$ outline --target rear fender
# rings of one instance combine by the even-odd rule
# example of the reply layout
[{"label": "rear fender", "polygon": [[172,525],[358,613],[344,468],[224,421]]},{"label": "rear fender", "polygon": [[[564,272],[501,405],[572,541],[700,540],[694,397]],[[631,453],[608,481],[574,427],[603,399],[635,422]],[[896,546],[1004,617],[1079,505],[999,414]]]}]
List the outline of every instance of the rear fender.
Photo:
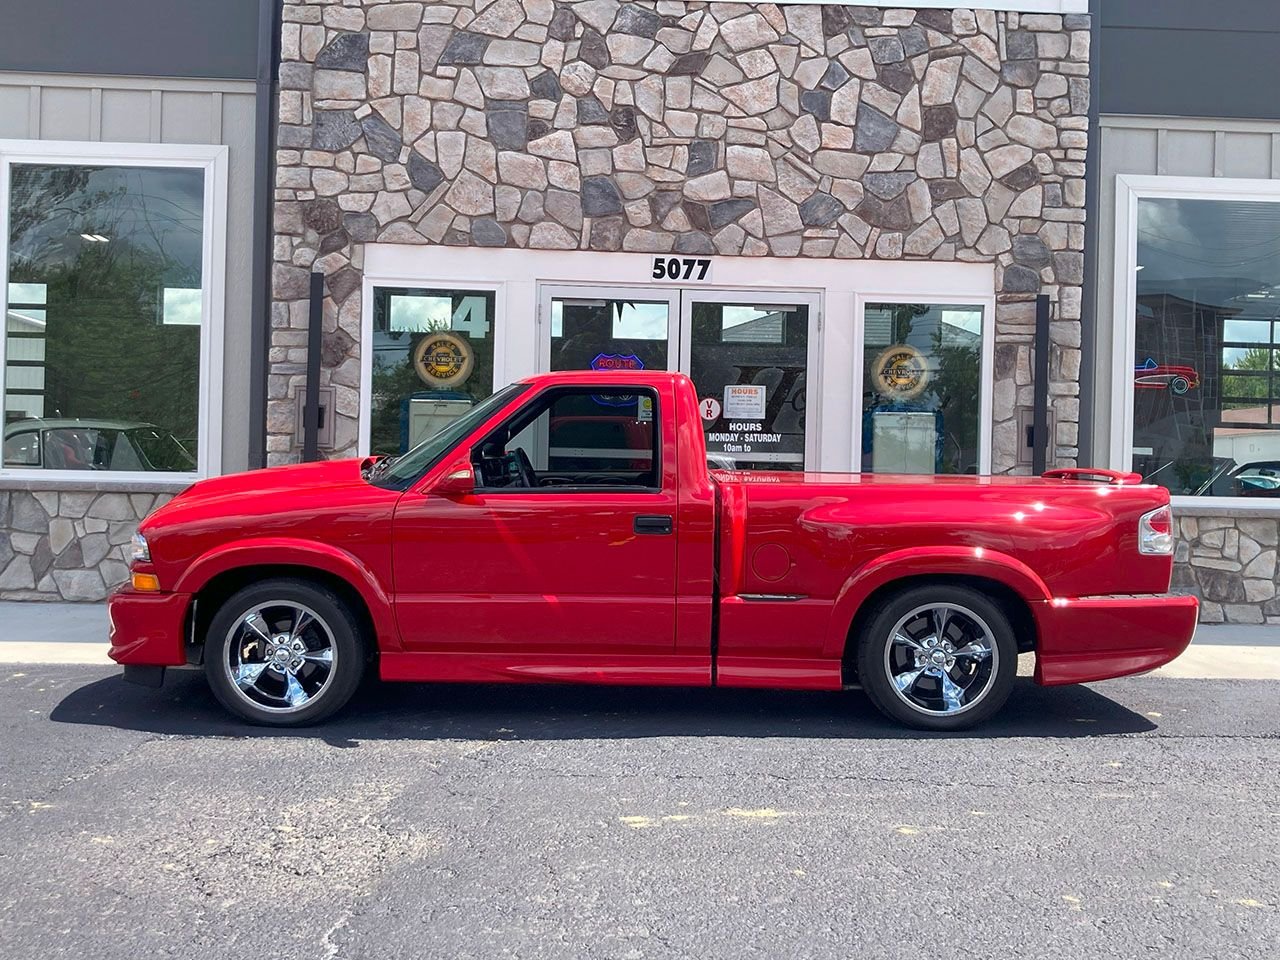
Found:
[{"label": "rear fender", "polygon": [[369,611],[378,640],[391,639],[398,645],[399,636],[389,599],[381,585],[360,561],[344,550],[318,542],[288,538],[261,538],[222,545],[204,554],[188,567],[174,587],[174,592],[197,593],[216,576],[236,569],[253,566],[275,566],[284,565],[311,568],[339,577],[350,585],[362,598]]},{"label": "rear fender", "polygon": [[860,568],[846,581],[836,599],[824,648],[824,656],[842,657],[855,616],[874,592],[895,581],[932,576],[955,576],[980,577],[1001,583],[1026,601],[1039,628],[1039,609],[1052,598],[1042,579],[1024,563],[1004,553],[983,548],[947,546],[915,547],[885,554]]}]

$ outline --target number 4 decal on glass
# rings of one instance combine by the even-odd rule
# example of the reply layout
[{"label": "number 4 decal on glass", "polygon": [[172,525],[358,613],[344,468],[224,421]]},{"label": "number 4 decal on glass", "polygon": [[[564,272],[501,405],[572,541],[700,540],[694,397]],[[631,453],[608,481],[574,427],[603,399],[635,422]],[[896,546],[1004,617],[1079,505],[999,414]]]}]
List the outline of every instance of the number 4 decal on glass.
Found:
[{"label": "number 4 decal on glass", "polygon": [[486,337],[489,330],[485,298],[478,296],[463,296],[460,301],[452,316],[451,323],[451,330],[467,333],[473,339],[482,339]]},{"label": "number 4 decal on glass", "polygon": [[681,257],[667,257],[657,256],[653,258],[651,278],[657,280],[680,281],[704,281],[709,279],[711,258]]}]

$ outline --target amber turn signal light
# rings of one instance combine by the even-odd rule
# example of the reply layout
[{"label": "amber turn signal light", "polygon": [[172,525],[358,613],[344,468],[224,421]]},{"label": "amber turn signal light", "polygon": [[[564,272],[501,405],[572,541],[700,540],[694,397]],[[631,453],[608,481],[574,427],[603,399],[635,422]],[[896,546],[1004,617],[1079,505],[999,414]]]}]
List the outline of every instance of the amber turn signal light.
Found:
[{"label": "amber turn signal light", "polygon": [[132,586],[134,590],[144,592],[158,592],[160,588],[158,577],[154,574],[134,572],[131,577]]}]

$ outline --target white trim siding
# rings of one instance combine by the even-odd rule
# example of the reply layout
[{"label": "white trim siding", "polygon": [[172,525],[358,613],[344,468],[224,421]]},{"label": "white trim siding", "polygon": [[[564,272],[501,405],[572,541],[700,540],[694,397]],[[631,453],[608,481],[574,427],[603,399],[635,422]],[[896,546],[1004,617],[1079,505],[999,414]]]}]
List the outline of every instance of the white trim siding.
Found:
[{"label": "white trim siding", "polygon": [[[819,308],[815,365],[811,371],[818,394],[813,405],[816,421],[814,469],[847,472],[858,468],[849,421],[861,417],[861,301],[976,303],[984,308],[984,335],[981,462],[990,468],[993,358],[995,323],[995,281],[993,265],[951,262],[873,261],[713,256],[713,284],[704,284],[707,290],[816,294]],[[549,317],[539,318],[540,289],[551,284],[589,285],[596,288],[649,286],[653,254],[421,246],[371,243],[365,247],[362,311],[359,453],[368,452],[374,287],[399,286],[496,291],[494,388],[542,371],[540,323],[550,323]],[[655,299],[664,297],[670,286],[654,282]]]}]

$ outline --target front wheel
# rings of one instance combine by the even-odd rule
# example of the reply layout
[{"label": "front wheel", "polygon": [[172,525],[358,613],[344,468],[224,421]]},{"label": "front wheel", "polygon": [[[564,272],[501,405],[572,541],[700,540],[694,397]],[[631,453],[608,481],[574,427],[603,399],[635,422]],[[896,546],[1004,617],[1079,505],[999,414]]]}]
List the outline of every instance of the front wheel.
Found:
[{"label": "front wheel", "polygon": [[303,580],[273,579],[247,587],[230,596],[213,618],[207,635],[204,662],[207,679],[216,698],[229,710],[252,723],[273,726],[297,726],[321,720],[339,710],[353,694],[362,679],[366,658],[359,623],[343,600],[326,588]]},{"label": "front wheel", "polygon": [[1012,627],[1001,607],[979,591],[964,587],[941,585],[919,585],[888,597],[874,611],[859,644],[857,662],[862,688],[881,712],[895,720],[920,729],[947,731],[965,729],[989,719],[1003,706],[1011,692],[1017,671],[1017,644]]}]

